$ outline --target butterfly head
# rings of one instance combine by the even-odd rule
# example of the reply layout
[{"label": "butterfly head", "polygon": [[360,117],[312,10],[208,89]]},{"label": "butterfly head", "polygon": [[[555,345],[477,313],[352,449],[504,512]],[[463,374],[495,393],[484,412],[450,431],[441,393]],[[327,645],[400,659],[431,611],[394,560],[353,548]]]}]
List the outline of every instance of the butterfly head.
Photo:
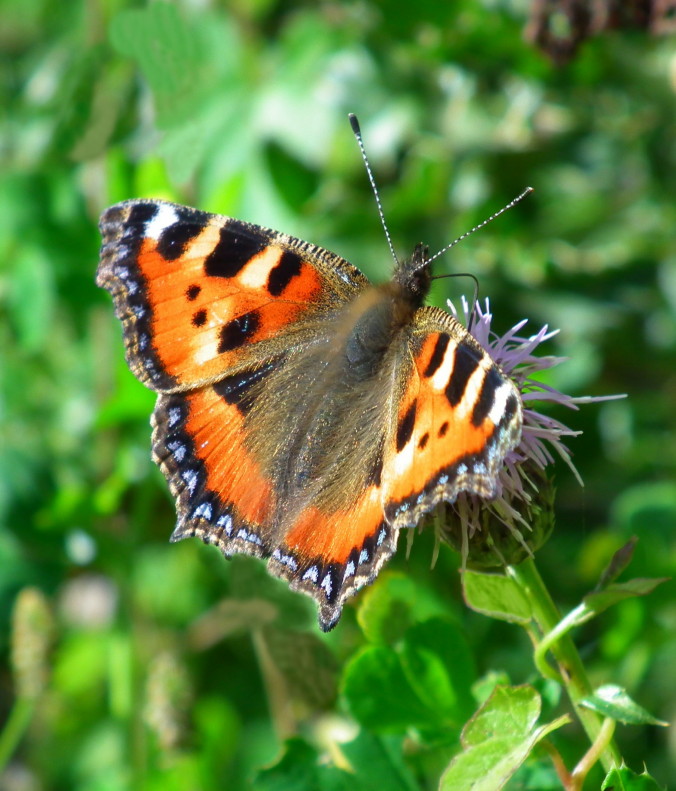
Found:
[{"label": "butterfly head", "polygon": [[393,280],[399,286],[414,305],[418,307],[422,305],[430,289],[431,277],[429,254],[429,247],[422,243],[418,243],[415,248],[413,254],[409,259],[399,262],[394,274]]}]

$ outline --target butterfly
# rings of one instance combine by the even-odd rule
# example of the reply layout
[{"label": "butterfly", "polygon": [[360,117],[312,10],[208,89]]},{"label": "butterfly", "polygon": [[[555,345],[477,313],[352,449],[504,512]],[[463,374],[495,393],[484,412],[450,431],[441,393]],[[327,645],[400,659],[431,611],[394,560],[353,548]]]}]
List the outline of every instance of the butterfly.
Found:
[{"label": "butterfly", "polygon": [[373,286],[358,269],[334,253],[275,230],[159,200],[125,200],[105,210],[100,221],[103,244],[96,282],[112,294],[117,317],[122,321],[127,362],[138,380],[159,394],[151,420],[153,452],[175,498],[178,519],[171,541],[196,536],[219,547],[226,556],[243,553],[268,559],[268,571],[316,599],[320,627],[327,632],[338,622],[345,601],[373,579],[395,551],[401,528],[414,526],[441,501],[453,502],[461,491],[494,497],[499,468],[521,437],[522,405],[518,389],[464,327],[446,311],[424,304],[431,279],[428,248],[419,243],[410,259],[396,264],[391,281]]}]

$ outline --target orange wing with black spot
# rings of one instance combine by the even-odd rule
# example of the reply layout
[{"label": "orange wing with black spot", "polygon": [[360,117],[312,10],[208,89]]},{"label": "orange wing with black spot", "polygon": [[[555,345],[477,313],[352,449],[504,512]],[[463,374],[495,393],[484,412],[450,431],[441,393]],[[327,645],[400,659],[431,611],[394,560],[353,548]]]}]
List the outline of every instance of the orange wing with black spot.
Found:
[{"label": "orange wing with black spot", "polygon": [[460,492],[470,492],[488,498],[495,495],[498,472],[508,452],[517,445],[521,435],[522,409],[520,395],[514,383],[503,374],[488,354],[453,317],[437,308],[428,307],[417,310],[411,331],[409,346],[412,360],[399,401],[394,406],[390,432],[384,456],[383,480],[386,519],[395,528],[413,526],[440,501],[453,502]]},{"label": "orange wing with black spot", "polygon": [[[188,393],[160,395],[153,417],[154,458],[161,467],[177,500],[179,518],[172,541],[198,535],[205,543],[217,545],[226,556],[242,553],[268,558],[271,573],[286,579],[292,588],[310,594],[318,602],[320,625],[326,632],[338,622],[345,600],[374,579],[381,567],[395,551],[398,533],[385,520],[380,480],[366,482],[361,494],[338,510],[327,511],[312,504],[302,509],[296,518],[281,531],[274,528],[280,509],[276,496],[277,482],[267,478],[247,444],[246,414],[250,406],[250,393],[256,389],[248,373],[229,376],[214,384]],[[259,383],[274,370],[274,362],[253,373]]]},{"label": "orange wing with black spot", "polygon": [[255,225],[161,201],[132,200],[118,204],[104,211],[99,225],[104,239],[96,283],[112,293],[117,315],[123,322],[127,360],[135,375],[150,388],[160,392],[178,392],[220,379],[229,369],[243,366],[245,358],[275,356],[275,340],[284,329],[290,343],[312,317],[348,302],[369,283],[357,269],[339,257],[301,240]]},{"label": "orange wing with black spot", "polygon": [[[250,447],[246,420],[255,396],[265,392],[265,380],[294,351],[313,342],[313,330],[319,321],[327,321],[369,285],[367,279],[345,260],[321,248],[267,228],[161,201],[132,200],[107,208],[100,220],[103,243],[97,283],[112,293],[117,316],[122,320],[127,360],[133,372],[144,384],[160,393],[153,417],[153,457],[161,468],[176,499],[178,520],[172,540],[195,535],[220,547],[225,554],[245,553],[270,558],[271,571],[319,598],[323,595],[336,602],[337,580],[333,589],[313,571],[310,561],[325,557],[327,568],[335,562],[328,541],[331,534],[363,550],[361,507],[355,507],[330,526],[309,508],[286,543],[270,524],[280,509],[275,497],[275,483],[266,476]],[[369,496],[369,518],[382,522],[380,501]],[[336,617],[325,616],[323,626],[335,623]]]}]

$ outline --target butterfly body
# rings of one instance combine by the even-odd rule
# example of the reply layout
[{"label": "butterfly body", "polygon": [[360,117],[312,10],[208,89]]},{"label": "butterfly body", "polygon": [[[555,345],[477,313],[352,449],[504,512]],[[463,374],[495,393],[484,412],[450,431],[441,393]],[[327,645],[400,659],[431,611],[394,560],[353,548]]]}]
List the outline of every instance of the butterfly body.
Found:
[{"label": "butterfly body", "polygon": [[178,521],[173,540],[196,535],[230,555],[241,552],[269,558],[269,570],[318,600],[322,629],[336,625],[345,599],[372,580],[396,548],[399,529],[414,525],[441,500],[453,501],[462,490],[488,496],[494,494],[498,469],[521,435],[521,402],[516,389],[467,331],[449,313],[423,304],[431,282],[425,247],[418,245],[411,260],[397,266],[390,282],[374,286],[351,264],[326,250],[269,229],[159,201],[127,201],[105,211],[100,222],[104,240],[97,282],[112,293],[124,330],[127,359],[138,378],[160,394],[153,417],[153,452],[177,501]]}]

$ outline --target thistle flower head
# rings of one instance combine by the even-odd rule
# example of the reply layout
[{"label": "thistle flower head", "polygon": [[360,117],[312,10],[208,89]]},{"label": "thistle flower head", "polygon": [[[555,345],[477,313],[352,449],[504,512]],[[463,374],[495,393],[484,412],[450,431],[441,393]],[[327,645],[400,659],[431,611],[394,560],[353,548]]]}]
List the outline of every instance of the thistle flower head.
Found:
[{"label": "thistle flower head", "polygon": [[558,333],[544,325],[535,335],[527,336],[520,334],[527,323],[525,318],[500,337],[491,330],[492,315],[488,298],[483,306],[477,302],[472,310],[464,297],[460,313],[449,301],[449,307],[456,318],[463,320],[470,332],[518,388],[523,402],[523,424],[521,440],[518,446],[508,454],[498,477],[496,497],[489,501],[469,493],[461,493],[453,504],[444,506],[445,514],[438,525],[442,537],[462,552],[463,562],[483,566],[517,562],[546,542],[553,526],[553,489],[549,473],[556,456],[564,461],[582,486],[582,481],[572,461],[565,439],[581,434],[559,421],[535,409],[536,402],[557,404],[576,411],[580,405],[624,396],[594,397],[573,397],[539,381],[536,375],[561,363],[566,358],[537,355],[538,347]]}]

